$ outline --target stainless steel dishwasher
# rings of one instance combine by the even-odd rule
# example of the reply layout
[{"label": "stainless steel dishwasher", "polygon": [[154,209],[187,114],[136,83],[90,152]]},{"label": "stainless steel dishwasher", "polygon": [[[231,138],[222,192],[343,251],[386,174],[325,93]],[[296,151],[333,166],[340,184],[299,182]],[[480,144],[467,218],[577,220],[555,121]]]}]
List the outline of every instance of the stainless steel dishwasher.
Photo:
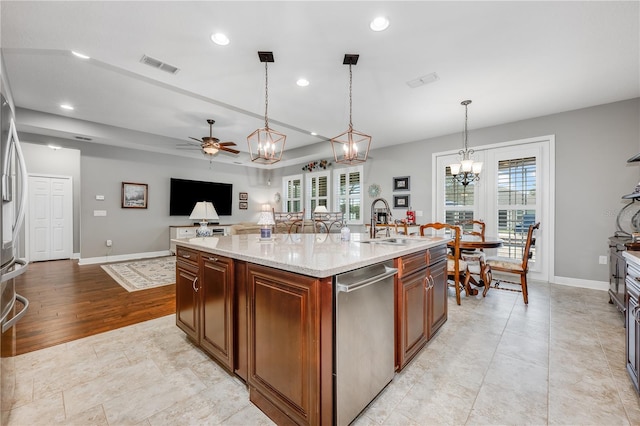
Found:
[{"label": "stainless steel dishwasher", "polygon": [[334,292],[335,296],[334,311],[334,337],[335,349],[334,372],[335,424],[341,426],[350,424],[359,414],[393,378],[395,372],[394,349],[394,276],[397,272],[391,260],[339,275],[334,278]]}]

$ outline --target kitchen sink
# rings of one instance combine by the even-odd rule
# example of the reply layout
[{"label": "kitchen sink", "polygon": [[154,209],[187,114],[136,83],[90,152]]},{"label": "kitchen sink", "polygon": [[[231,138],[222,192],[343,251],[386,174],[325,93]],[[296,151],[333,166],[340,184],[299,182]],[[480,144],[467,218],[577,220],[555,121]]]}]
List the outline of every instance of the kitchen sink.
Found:
[{"label": "kitchen sink", "polygon": [[375,239],[365,240],[359,242],[364,243],[378,244],[389,245],[404,246],[413,243],[419,242],[419,240],[412,239],[408,238],[403,238],[391,237],[393,238]]}]

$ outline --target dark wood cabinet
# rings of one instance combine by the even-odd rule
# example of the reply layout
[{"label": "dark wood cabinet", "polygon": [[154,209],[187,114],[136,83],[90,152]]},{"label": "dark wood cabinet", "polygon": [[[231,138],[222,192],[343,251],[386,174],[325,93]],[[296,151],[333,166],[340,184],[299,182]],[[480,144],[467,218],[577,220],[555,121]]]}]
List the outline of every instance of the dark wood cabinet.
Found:
[{"label": "dark wood cabinet", "polygon": [[199,337],[199,285],[198,281],[199,277],[199,254],[195,251],[180,248],[177,250],[176,265],[176,325],[188,335],[193,341],[198,341]]},{"label": "dark wood cabinet", "polygon": [[[248,332],[248,382],[250,390],[250,400],[278,424],[320,424],[322,399],[321,390],[322,357],[321,348],[321,322],[323,306],[321,284],[331,285],[330,279],[323,280],[252,264],[248,264],[248,297],[249,303]],[[324,310],[331,309],[331,300],[324,300]],[[326,366],[324,375],[331,371],[331,363]],[[331,389],[325,390],[331,395]],[[330,418],[323,421],[330,423]]]},{"label": "dark wood cabinet", "polygon": [[234,349],[233,344],[233,295],[234,291],[233,280],[233,259],[201,253],[201,260],[200,313],[200,346],[208,353],[229,369],[233,370]]},{"label": "dark wood cabinet", "polygon": [[232,371],[234,367],[233,322],[233,259],[210,255],[178,246],[176,256],[176,324],[181,329],[198,345],[207,353],[218,361],[224,367]]},{"label": "dark wood cabinet", "polygon": [[412,254],[396,259],[396,265],[398,272],[396,279],[396,369],[401,370],[424,346],[427,342],[447,320],[447,302],[446,247],[437,247],[432,249]]},{"label": "dark wood cabinet", "polygon": [[429,323],[428,332],[429,340],[433,337],[442,325],[447,321],[448,307],[448,289],[446,263],[446,259],[443,259],[429,266],[428,271],[428,278],[431,283],[431,287],[428,293],[429,301],[428,300],[429,311],[429,315],[428,319]]}]

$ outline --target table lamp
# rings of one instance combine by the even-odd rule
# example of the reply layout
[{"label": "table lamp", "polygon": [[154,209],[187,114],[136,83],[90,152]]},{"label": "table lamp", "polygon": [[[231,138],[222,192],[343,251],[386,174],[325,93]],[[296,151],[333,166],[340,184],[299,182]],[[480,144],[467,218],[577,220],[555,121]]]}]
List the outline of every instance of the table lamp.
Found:
[{"label": "table lamp", "polygon": [[314,209],[314,213],[328,213],[327,207],[324,205],[319,205]]},{"label": "table lamp", "polygon": [[259,219],[257,223],[261,226],[261,232],[260,241],[270,241],[271,239],[272,226],[275,225],[275,221],[273,215],[271,211],[261,211],[259,215]]},{"label": "table lamp", "polygon": [[207,220],[213,220],[220,219],[212,203],[203,201],[201,202],[197,202],[189,218],[190,219],[200,219],[200,228],[196,228],[196,237],[208,237],[212,235],[212,230],[207,227]]}]

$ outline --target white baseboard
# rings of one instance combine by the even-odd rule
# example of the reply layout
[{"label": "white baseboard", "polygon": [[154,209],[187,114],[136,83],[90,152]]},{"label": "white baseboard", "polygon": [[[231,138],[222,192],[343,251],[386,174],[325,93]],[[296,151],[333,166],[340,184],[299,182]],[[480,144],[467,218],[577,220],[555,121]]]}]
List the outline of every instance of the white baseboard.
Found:
[{"label": "white baseboard", "polygon": [[80,259],[80,253],[72,253],[72,255],[71,259]]},{"label": "white baseboard", "polygon": [[126,261],[137,259],[150,258],[156,257],[167,256],[171,255],[171,253],[169,250],[155,252],[135,253],[122,255],[106,256],[87,258],[80,258],[78,262],[79,265],[83,265],[103,263]]},{"label": "white baseboard", "polygon": [[584,288],[604,291],[608,291],[609,287],[609,283],[600,281],[580,279],[565,277],[561,277],[555,276],[551,282],[557,284],[565,285],[567,286]]}]

